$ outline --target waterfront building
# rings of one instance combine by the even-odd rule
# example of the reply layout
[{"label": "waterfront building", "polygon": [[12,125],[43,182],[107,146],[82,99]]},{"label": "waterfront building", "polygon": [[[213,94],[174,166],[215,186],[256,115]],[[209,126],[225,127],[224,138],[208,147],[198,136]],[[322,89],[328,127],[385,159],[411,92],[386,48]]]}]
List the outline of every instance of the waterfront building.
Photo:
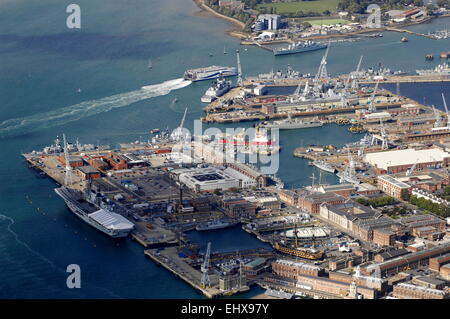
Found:
[{"label": "waterfront building", "polygon": [[281,21],[281,16],[274,14],[263,14],[258,16],[257,21],[257,25],[259,30],[255,30],[255,31],[268,30],[276,30],[280,27]]},{"label": "waterfront building", "polygon": [[232,218],[250,218],[255,217],[256,213],[256,204],[252,202],[248,201],[241,197],[236,197],[234,198],[224,198],[220,201],[219,205],[226,215]]},{"label": "waterfront building", "polygon": [[232,169],[237,172],[244,175],[248,178],[254,181],[254,186],[259,187],[266,187],[267,185],[267,177],[263,174],[256,168],[245,164],[243,163],[235,162],[231,162],[233,163],[228,163],[227,162],[226,167]]},{"label": "waterfront building", "polygon": [[389,174],[405,172],[413,166],[415,165],[416,169],[435,168],[446,167],[450,159],[450,154],[442,149],[436,148],[432,148],[428,149],[420,149],[422,150],[410,149],[398,150],[381,152],[377,152],[365,154],[364,159],[365,162],[375,167],[377,171],[377,174]]},{"label": "waterfront building", "polygon": [[260,257],[242,265],[242,270],[245,275],[249,278],[254,278],[256,277],[267,269],[267,260],[264,258]]}]

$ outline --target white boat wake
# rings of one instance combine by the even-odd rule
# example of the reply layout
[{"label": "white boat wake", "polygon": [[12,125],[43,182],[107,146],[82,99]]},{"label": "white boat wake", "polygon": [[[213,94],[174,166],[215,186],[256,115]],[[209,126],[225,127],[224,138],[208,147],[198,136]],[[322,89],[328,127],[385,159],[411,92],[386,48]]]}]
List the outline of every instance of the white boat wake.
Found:
[{"label": "white boat wake", "polygon": [[171,80],[159,84],[144,86],[138,90],[119,94],[99,99],[87,101],[47,112],[40,113],[25,117],[5,120],[0,125],[0,137],[5,137],[11,135],[29,133],[37,130],[61,125],[87,117],[106,112],[116,108],[120,108],[143,100],[165,95],[169,94],[171,91],[183,88],[191,84],[191,81],[187,81],[182,78]]}]

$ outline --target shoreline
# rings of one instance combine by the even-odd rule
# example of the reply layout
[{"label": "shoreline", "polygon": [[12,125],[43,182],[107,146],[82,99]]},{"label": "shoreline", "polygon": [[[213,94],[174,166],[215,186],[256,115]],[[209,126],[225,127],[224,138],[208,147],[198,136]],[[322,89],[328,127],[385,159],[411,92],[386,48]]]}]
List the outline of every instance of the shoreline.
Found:
[{"label": "shoreline", "polygon": [[[306,40],[342,38],[343,37],[351,37],[360,34],[374,32],[386,31],[397,32],[401,33],[404,32],[402,28],[410,26],[424,24],[429,23],[435,19],[450,17],[450,14],[446,14],[436,17],[428,17],[421,21],[411,22],[404,24],[392,27],[384,27],[377,29],[364,30],[360,30],[346,34],[340,34],[320,35],[303,38]],[[233,28],[225,31],[226,34],[230,36],[241,40],[246,38],[250,35],[243,32],[245,25],[244,23],[234,18],[226,16],[222,14],[217,12],[211,8],[206,5],[203,0],[192,0],[198,7],[202,11],[199,11],[207,16],[211,16],[226,20],[232,24]],[[281,40],[281,42],[292,43],[287,39],[285,40]]]},{"label": "shoreline", "polygon": [[225,31],[225,33],[233,37],[240,38],[242,38],[246,36],[242,33],[241,33],[244,28],[245,28],[245,24],[242,22],[234,18],[226,16],[222,14],[217,12],[211,8],[206,5],[203,0],[193,0],[193,1],[201,11],[200,12],[205,14],[207,16],[211,16],[215,17],[220,18],[229,22],[232,24],[233,28]]}]

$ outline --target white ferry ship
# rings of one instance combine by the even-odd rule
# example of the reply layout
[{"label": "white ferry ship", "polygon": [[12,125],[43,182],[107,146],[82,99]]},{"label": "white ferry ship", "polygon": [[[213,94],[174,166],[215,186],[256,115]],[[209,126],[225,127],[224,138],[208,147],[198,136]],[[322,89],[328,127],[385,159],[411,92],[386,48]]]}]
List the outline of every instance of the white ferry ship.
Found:
[{"label": "white ferry ship", "polygon": [[186,70],[184,74],[184,79],[195,82],[196,81],[200,81],[214,79],[221,77],[227,77],[236,76],[238,73],[235,67],[212,66],[208,67],[195,69]]}]

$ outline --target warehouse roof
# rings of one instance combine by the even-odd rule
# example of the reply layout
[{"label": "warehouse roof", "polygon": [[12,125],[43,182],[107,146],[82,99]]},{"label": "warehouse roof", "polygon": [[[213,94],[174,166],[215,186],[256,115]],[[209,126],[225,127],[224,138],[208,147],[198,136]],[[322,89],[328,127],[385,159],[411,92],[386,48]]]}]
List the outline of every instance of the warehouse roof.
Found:
[{"label": "warehouse roof", "polygon": [[389,166],[390,167],[408,165],[412,165],[415,163],[422,163],[443,161],[445,158],[449,158],[450,154],[441,149],[433,148],[430,149],[419,150],[411,149],[400,150],[381,152],[369,153],[364,156],[365,161],[379,168],[387,170]]}]

